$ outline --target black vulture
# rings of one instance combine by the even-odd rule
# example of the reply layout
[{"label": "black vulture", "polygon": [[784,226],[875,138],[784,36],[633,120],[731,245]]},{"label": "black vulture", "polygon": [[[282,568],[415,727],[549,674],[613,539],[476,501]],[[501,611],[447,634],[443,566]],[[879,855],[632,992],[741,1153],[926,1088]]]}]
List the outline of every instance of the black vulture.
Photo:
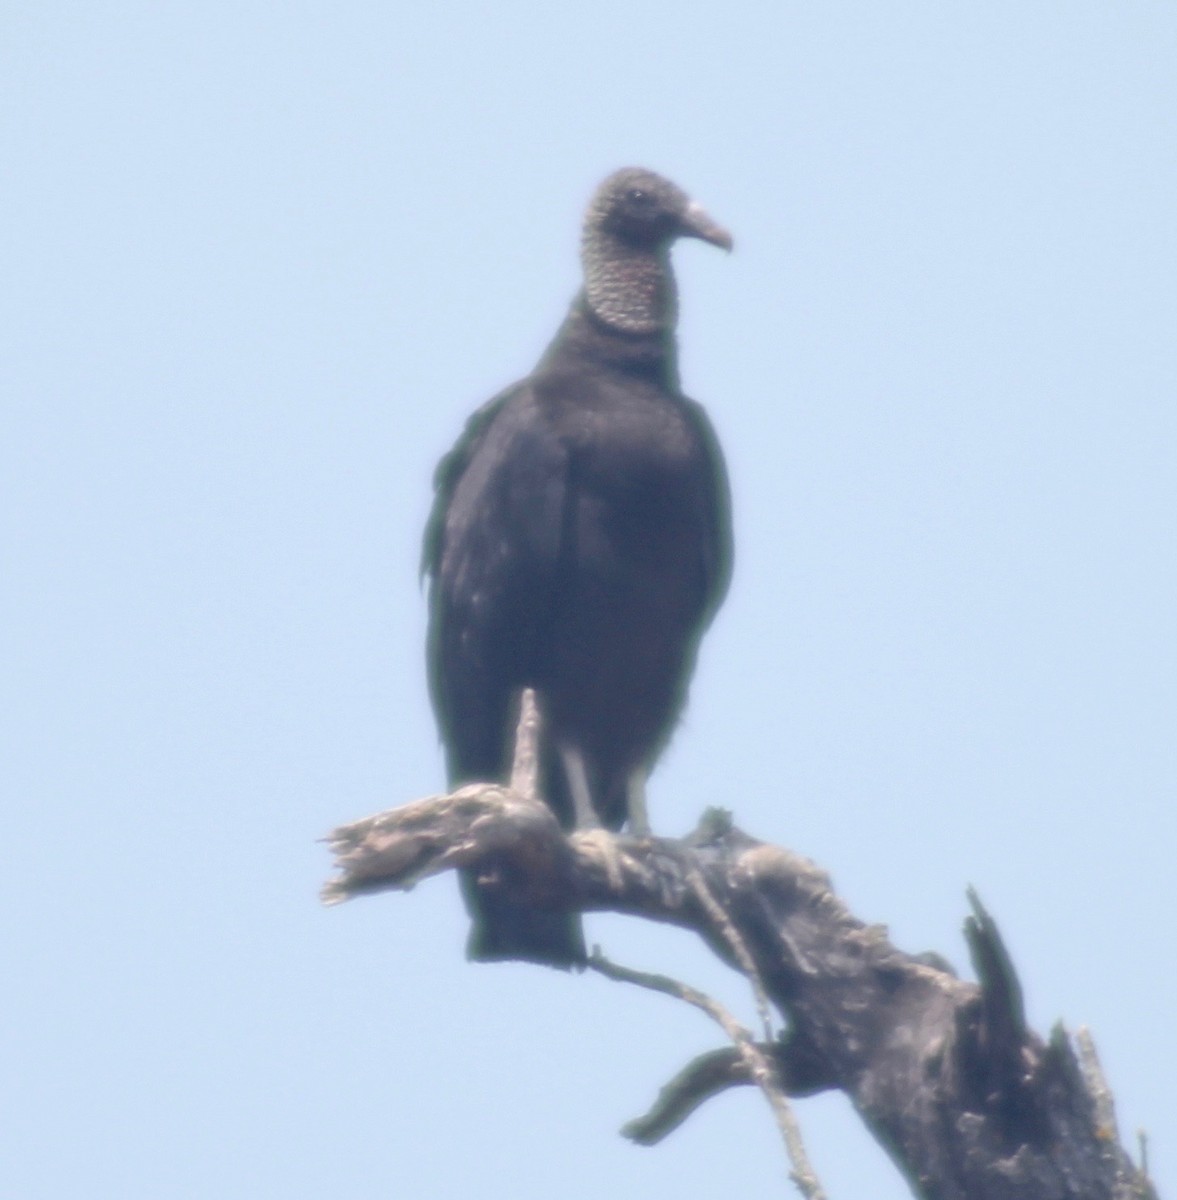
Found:
[{"label": "black vulture", "polygon": [[[478,409],[436,471],[434,504],[424,537],[423,572],[429,579],[428,675],[452,784],[506,777],[522,688],[535,688],[541,719],[541,794],[565,827],[647,830],[643,783],[682,710],[699,642],[728,586],[731,560],[729,493],[721,451],[703,408],[680,392],[675,345],[676,293],[669,252],[677,237],[695,237],[730,250],[731,236],[670,181],[646,169],[628,168],[608,176],[589,203],[582,236],[583,287],[534,372]],[[462,887],[474,922],[467,953],[476,960],[520,959],[569,968],[584,962],[584,940],[578,915],[511,901],[494,876],[465,876]]]}]

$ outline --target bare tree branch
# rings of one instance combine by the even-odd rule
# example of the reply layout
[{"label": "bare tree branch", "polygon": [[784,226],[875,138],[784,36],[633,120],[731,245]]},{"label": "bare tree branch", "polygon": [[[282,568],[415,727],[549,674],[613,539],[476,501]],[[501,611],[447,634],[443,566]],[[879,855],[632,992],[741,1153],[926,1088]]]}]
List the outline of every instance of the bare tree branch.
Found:
[{"label": "bare tree branch", "polygon": [[[1131,1163],[1110,1120],[1110,1092],[1082,1070],[1068,1034],[1058,1026],[1046,1042],[1027,1027],[1018,980],[995,923],[974,895],[965,934],[980,983],[958,980],[936,957],[906,955],[891,944],[884,929],[851,916],[819,868],[790,851],[757,841],[733,827],[726,814],[710,811],[693,834],[681,840],[617,837],[606,854],[600,833],[566,835],[543,803],[500,786],[473,785],[341,827],[328,837],[341,874],[323,889],[328,904],[378,890],[408,888],[432,874],[477,864],[486,856],[509,860],[513,869],[500,875],[513,900],[581,911],[614,911],[692,929],[727,963],[759,980],[767,998],[788,1024],[785,1036],[768,1044],[783,1090],[795,1096],[833,1086],[842,1090],[920,1197],[937,1200],[1135,1200],[1154,1195],[1145,1175]],[[649,1142],[667,1134],[709,1095],[755,1078],[742,1044],[695,1062],[667,1087],[649,1115],[630,1127],[630,1135]]]}]

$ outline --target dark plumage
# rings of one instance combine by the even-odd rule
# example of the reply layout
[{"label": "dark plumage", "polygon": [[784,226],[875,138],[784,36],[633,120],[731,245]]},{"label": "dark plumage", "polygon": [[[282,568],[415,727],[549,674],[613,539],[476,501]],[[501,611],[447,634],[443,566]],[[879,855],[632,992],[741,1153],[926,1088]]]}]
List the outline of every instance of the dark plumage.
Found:
[{"label": "dark plumage", "polygon": [[[674,333],[677,303],[668,252],[676,237],[697,237],[730,250],[731,238],[669,181],[649,171],[626,168],[605,180],[590,203],[582,237],[584,287],[534,372],[478,409],[435,474],[436,497],[425,535],[423,569],[430,579],[429,677],[452,783],[503,778],[509,769],[519,694],[525,686],[535,687],[541,709],[542,794],[565,826],[644,827],[643,782],[681,711],[699,640],[728,587],[731,546],[728,489],[721,454],[705,412],[679,392]],[[509,903],[493,878],[465,878],[464,890],[474,921],[468,953],[476,959],[521,958],[565,967],[584,961],[583,935],[576,914]]]}]

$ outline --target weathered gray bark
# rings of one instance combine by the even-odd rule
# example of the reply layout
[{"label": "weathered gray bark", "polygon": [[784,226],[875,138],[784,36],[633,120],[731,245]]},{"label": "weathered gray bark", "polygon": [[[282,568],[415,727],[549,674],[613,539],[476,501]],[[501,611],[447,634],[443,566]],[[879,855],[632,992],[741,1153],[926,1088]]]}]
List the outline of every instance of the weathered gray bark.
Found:
[{"label": "weathered gray bark", "polygon": [[[837,1088],[843,1090],[919,1196],[934,1200],[1120,1200],[1156,1195],[1119,1144],[1110,1100],[1089,1050],[1083,1067],[1061,1026],[1045,1042],[1026,1027],[1018,982],[992,919],[974,897],[965,932],[980,984],[960,980],[935,956],[912,957],[891,946],[884,929],[857,921],[834,894],[827,876],[808,861],[784,849],[755,841],[713,811],[686,840],[642,839],[562,832],[543,803],[500,786],[474,785],[342,827],[329,836],[341,873],[323,892],[328,903],[373,891],[408,888],[429,874],[471,866],[502,887],[542,904],[625,913],[692,929],[725,961],[736,967],[730,941],[691,883],[701,878],[751,956],[765,990],[787,1023],[787,1032],[769,1047],[782,1085],[791,1096]],[[711,1094],[750,1080],[738,1053],[726,1048],[697,1060],[665,1089],[650,1114],[626,1128],[630,1137],[648,1144],[666,1135]]]}]

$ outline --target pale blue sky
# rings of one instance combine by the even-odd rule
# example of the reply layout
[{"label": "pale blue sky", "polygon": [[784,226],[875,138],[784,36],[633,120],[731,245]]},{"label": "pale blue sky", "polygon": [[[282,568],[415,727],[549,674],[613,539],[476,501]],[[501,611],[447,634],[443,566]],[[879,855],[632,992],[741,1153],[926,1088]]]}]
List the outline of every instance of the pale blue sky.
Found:
[{"label": "pale blue sky", "polygon": [[[437,789],[444,779],[423,681],[417,554],[433,465],[474,405],[532,366],[576,286],[579,214],[599,177],[630,162],[665,171],[735,232],[736,254],[680,248],[683,383],[712,413],[733,472],[738,561],[732,593],[706,643],[689,713],[650,789],[655,828],[684,832],[706,804],[727,804],[745,828],[823,863],[855,910],[911,950],[935,949],[961,964],[965,885],[976,885],[1010,941],[1035,1026],[1091,1024],[1118,1098],[1125,1135],[1146,1124],[1161,1191],[1176,1192],[1172,949],[1177,945],[1177,657],[1174,633],[1177,483],[1177,8],[1156,2],[723,4],[109,4],[5,4],[0,15],[0,328],[3,724],[7,833],[0,908],[8,988],[0,1045],[0,1154],[5,1194],[24,1200],[292,1200],[336,1194],[443,1197],[778,1196],[788,1189],[771,1117],[751,1092],[715,1101],[661,1148],[638,1151],[615,1133],[690,1056],[722,1040],[694,1011],[594,978],[463,962],[465,921],[451,880],[325,912],[315,903],[327,856],[314,839],[336,823]],[[801,1101],[798,1113],[832,1197],[898,1198],[906,1191],[840,1099]],[[589,930],[620,961],[672,972],[751,1012],[739,983],[682,933],[600,918]]]}]

